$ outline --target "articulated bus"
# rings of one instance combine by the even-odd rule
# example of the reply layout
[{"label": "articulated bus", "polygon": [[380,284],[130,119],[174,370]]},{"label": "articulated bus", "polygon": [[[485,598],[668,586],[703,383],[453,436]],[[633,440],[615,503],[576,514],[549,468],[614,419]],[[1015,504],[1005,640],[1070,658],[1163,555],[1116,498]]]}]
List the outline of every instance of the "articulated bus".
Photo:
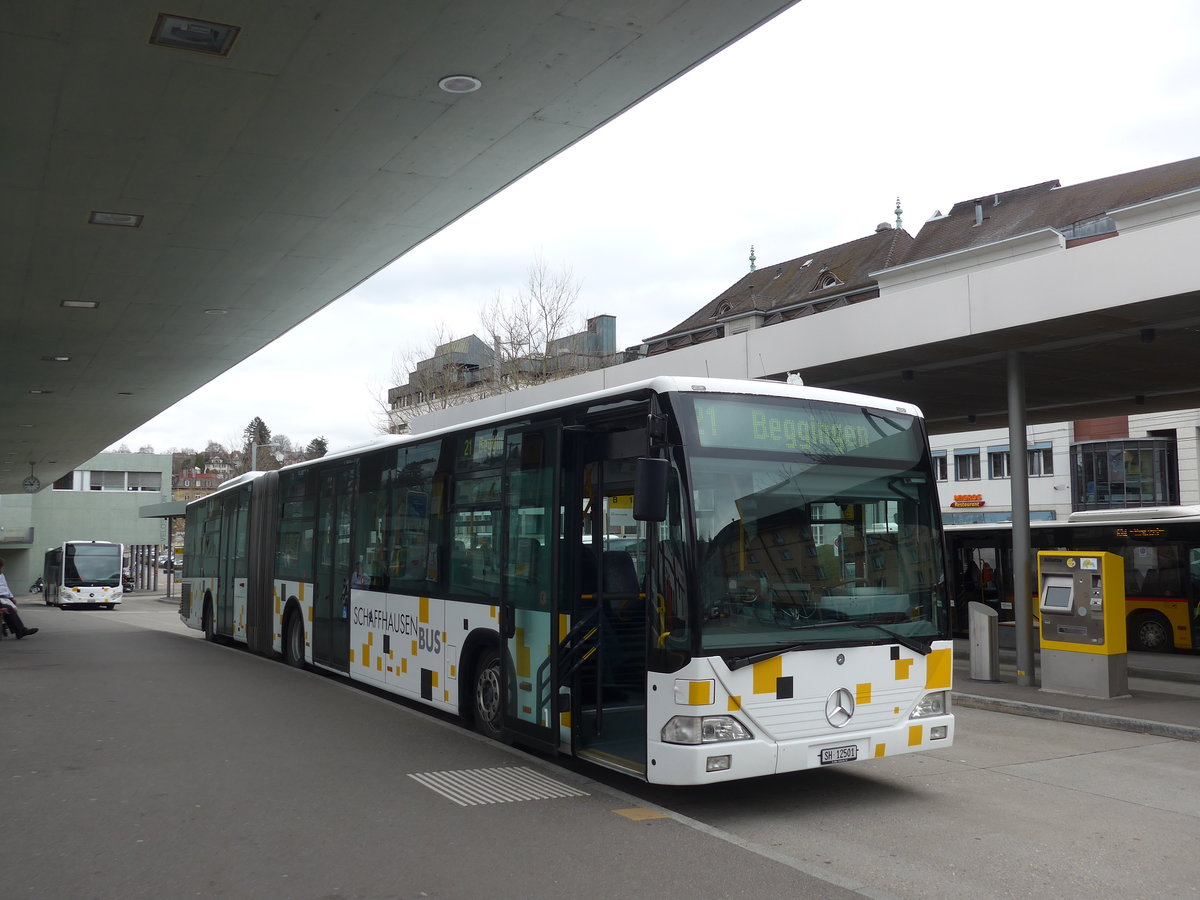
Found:
[{"label": "articulated bus", "polygon": [[910,404],[783,384],[667,377],[654,379],[421,434],[387,438],[367,447],[236,479],[188,506],[180,617],[187,625],[296,665],[332,672],[463,717],[486,735],[548,752],[570,754],[654,783],[694,784],[750,777],[951,746],[955,726],[950,704],[952,646],[938,500],[922,418]]},{"label": "articulated bus", "polygon": [[65,608],[76,606],[99,606],[111,610],[123,601],[122,570],[124,549],[122,544],[100,541],[68,541],[45,552],[43,578],[43,598],[46,606],[55,605]]},{"label": "articulated bus", "polygon": [[[1065,522],[1031,522],[1031,585],[1036,591],[1036,553],[1040,550],[1083,550],[1112,552],[1124,558],[1127,635],[1129,649],[1148,651],[1189,650],[1200,648],[1200,507],[1159,507],[1073,512]],[[952,526],[946,528],[952,571],[956,573],[956,621],[965,626],[965,603],[976,599],[998,610],[1001,621],[1013,620],[1013,568],[1011,523]]]}]

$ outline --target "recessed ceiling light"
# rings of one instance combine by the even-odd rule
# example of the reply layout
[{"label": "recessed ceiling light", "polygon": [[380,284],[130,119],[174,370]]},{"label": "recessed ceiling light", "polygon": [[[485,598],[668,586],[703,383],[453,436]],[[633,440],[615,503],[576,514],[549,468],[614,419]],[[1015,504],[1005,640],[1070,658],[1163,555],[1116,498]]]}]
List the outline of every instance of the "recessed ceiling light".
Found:
[{"label": "recessed ceiling light", "polygon": [[228,313],[228,309],[218,308],[204,309],[204,315],[215,316],[223,316]]},{"label": "recessed ceiling light", "polygon": [[18,423],[16,427],[21,428],[31,428],[35,427],[32,424]]},{"label": "recessed ceiling light", "polygon": [[167,14],[159,14],[152,31],[149,43],[168,48],[188,50],[227,57],[241,29],[237,26]]},{"label": "recessed ceiling light", "polygon": [[89,217],[90,224],[130,227],[139,227],[144,217],[139,214],[124,213],[107,211],[92,211]]},{"label": "recessed ceiling light", "polygon": [[463,94],[476,91],[482,86],[482,82],[475,76],[460,74],[444,76],[438,81],[438,85],[443,91],[454,94]]},{"label": "recessed ceiling light", "polygon": [[56,362],[66,362],[70,361],[71,357],[67,356],[42,356],[41,359],[43,361]]},{"label": "recessed ceiling light", "polygon": [[54,393],[50,390],[38,389],[31,389],[27,392],[30,394],[41,395]]},{"label": "recessed ceiling light", "polygon": [[132,392],[124,391],[120,391],[119,393],[118,391],[118,396],[132,396]]},{"label": "recessed ceiling light", "polygon": [[62,300],[59,306],[66,308],[89,309],[96,309],[99,305],[98,301],[82,300]]}]

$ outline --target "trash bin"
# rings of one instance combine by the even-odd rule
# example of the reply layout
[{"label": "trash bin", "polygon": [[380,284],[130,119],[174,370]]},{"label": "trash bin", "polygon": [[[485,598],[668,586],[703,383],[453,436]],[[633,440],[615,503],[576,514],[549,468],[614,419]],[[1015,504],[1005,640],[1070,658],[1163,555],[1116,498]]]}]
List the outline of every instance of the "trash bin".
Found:
[{"label": "trash bin", "polygon": [[999,681],[998,638],[998,614],[996,610],[981,602],[973,601],[968,604],[968,620],[970,647],[970,676],[973,680],[984,681]]}]

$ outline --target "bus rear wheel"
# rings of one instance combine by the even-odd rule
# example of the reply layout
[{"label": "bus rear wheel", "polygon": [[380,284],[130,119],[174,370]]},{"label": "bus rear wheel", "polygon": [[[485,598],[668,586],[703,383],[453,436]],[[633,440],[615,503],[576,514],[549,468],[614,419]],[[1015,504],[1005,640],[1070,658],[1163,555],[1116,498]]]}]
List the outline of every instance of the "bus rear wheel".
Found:
[{"label": "bus rear wheel", "polygon": [[214,617],[211,602],[206,600],[204,606],[202,616],[202,627],[205,639],[208,641],[215,642],[216,638]]},{"label": "bus rear wheel", "polygon": [[1173,646],[1172,632],[1168,621],[1162,614],[1145,612],[1133,616],[1130,621],[1129,634],[1129,644],[1131,649],[1155,652],[1170,650]]},{"label": "bus rear wheel", "polygon": [[286,618],[282,645],[284,660],[287,665],[298,668],[303,668],[305,664],[303,620],[298,613],[294,612]]},{"label": "bus rear wheel", "polygon": [[501,717],[501,679],[499,651],[495,648],[489,648],[482,651],[477,661],[474,673],[472,717],[475,729],[485,736],[497,740],[501,739],[503,733]]}]

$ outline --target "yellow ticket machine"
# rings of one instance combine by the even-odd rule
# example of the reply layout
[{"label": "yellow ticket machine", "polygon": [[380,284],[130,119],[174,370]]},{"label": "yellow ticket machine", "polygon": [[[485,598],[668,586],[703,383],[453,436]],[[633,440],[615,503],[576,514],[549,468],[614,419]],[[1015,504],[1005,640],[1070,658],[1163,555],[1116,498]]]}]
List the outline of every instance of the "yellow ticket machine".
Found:
[{"label": "yellow ticket machine", "polygon": [[1042,690],[1105,698],[1128,696],[1128,681],[1124,583],[1124,561],[1119,555],[1097,551],[1040,551],[1038,555],[1041,685]]}]

